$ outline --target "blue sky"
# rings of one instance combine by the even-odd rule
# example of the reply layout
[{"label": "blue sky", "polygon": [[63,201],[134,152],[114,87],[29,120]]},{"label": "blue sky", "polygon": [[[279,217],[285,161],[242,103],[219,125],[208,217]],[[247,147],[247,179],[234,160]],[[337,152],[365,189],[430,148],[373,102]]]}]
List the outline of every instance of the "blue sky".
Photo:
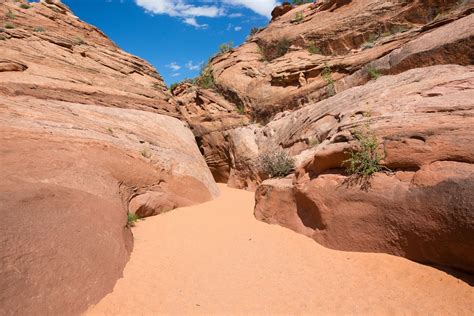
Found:
[{"label": "blue sky", "polygon": [[220,44],[231,41],[237,46],[244,41],[252,27],[260,27],[266,25],[272,8],[277,4],[277,0],[63,0],[74,12],[81,19],[98,27],[123,49],[146,60],[154,65],[165,80],[168,85],[186,78],[195,77],[199,72],[200,65],[216,52]]}]

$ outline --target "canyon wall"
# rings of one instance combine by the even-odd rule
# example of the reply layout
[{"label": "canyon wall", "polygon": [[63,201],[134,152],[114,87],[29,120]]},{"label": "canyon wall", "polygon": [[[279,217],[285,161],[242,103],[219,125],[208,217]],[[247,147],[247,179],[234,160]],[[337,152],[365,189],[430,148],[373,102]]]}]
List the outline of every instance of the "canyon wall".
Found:
[{"label": "canyon wall", "polygon": [[0,314],[79,314],[111,291],[122,272],[133,246],[132,235],[128,224],[127,213],[143,217],[210,200],[220,193],[187,125],[176,118],[180,116],[162,79],[153,67],[146,62],[121,50],[96,28],[81,21],[61,1],[43,1],[36,3],[17,1],[1,1],[0,6],[0,187],[0,212],[2,216],[0,227],[0,289]]}]

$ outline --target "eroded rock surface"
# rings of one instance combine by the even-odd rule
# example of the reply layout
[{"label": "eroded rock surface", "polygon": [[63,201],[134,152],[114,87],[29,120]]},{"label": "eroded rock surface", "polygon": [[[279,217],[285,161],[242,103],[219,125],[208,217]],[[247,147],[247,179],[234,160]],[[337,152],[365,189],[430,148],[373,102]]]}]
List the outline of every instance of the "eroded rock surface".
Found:
[{"label": "eroded rock surface", "polygon": [[116,281],[121,275],[132,248],[132,236],[127,224],[127,212],[143,217],[210,200],[218,195],[219,191],[186,123],[173,117],[178,115],[175,105],[167,102],[170,97],[159,74],[146,62],[120,50],[97,29],[78,20],[61,1],[44,1],[26,6],[26,2],[3,1],[0,5],[0,20],[2,24],[10,23],[12,27],[2,28],[0,44],[0,205],[1,222],[0,227],[0,314],[34,315],[79,314],[111,291]]},{"label": "eroded rock surface", "polygon": [[[312,106],[305,107],[269,124],[266,128],[276,127],[272,139],[284,147],[297,149],[299,144],[312,137],[320,141],[309,159],[303,163],[293,179],[273,180],[265,182],[257,189],[255,214],[257,218],[270,223],[277,223],[304,234],[333,249],[390,253],[421,262],[448,266],[474,272],[474,200],[472,196],[474,173],[474,134],[470,126],[474,125],[474,68],[470,66],[445,65],[414,69],[398,75],[384,76],[363,86],[350,89]],[[380,172],[367,179],[346,176],[344,162],[353,148],[358,147],[354,136],[360,130],[367,130],[377,136],[383,156],[382,164],[389,173]],[[337,118],[329,122],[323,121],[328,115]]]},{"label": "eroded rock surface", "polygon": [[[310,4],[298,6],[271,22],[268,27],[255,34],[247,42],[228,53],[220,55],[212,60],[212,66],[218,87],[227,98],[250,112],[258,121],[268,121],[278,112],[299,107],[317,101],[354,86],[365,84],[370,78],[369,71],[374,68],[384,74],[395,73],[418,67],[452,63],[468,65],[473,61],[473,33],[472,2],[446,1],[387,1],[364,0],[360,1],[320,1],[318,5]],[[328,76],[333,83],[328,88]]]}]

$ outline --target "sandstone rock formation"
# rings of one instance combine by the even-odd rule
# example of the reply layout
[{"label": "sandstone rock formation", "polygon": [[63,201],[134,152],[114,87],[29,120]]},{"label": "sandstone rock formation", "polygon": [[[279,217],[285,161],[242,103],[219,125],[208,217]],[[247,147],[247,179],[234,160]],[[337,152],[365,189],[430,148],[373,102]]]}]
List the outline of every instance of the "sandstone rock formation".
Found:
[{"label": "sandstone rock formation", "polygon": [[[282,148],[296,159],[297,173],[284,179],[265,181],[257,190],[255,215],[261,220],[282,225],[304,234],[329,247],[337,249],[391,253],[422,262],[474,271],[474,227],[472,190],[474,151],[473,119],[474,7],[472,1],[365,1],[328,1],[298,6],[274,18],[268,27],[251,36],[243,45],[213,58],[211,64],[217,91],[256,123],[225,130],[225,137],[208,139],[204,147],[230,153],[233,159],[221,159],[220,168],[230,170],[229,176],[217,178],[231,186],[254,190],[265,178],[254,164],[261,153]],[[361,148],[356,135],[365,130],[376,136],[380,145],[382,171],[367,179],[347,177],[345,161]]]},{"label": "sandstone rock formation", "polygon": [[[294,179],[271,180],[263,183],[256,192],[256,218],[271,223],[277,223],[309,236],[324,245],[333,249],[392,253],[422,262],[449,266],[474,272],[474,199],[472,195],[474,175],[474,134],[470,126],[474,125],[474,68],[470,66],[445,65],[414,69],[394,76],[384,76],[366,85],[350,89],[312,106],[305,107],[281,119],[273,137],[275,141],[286,147],[296,146],[312,135],[322,142],[316,146],[311,158],[301,165]],[[358,145],[354,135],[358,129],[368,129],[378,137],[384,165],[388,173],[378,173],[367,179],[345,176],[344,164],[350,150]],[[358,180],[364,181],[369,187],[362,187]],[[269,128],[278,121],[268,124]]]},{"label": "sandstone rock formation", "polygon": [[176,113],[174,106],[165,101],[171,97],[161,77],[150,64],[121,50],[98,29],[77,19],[63,3],[54,1],[44,1],[40,3],[31,3],[29,9],[19,7],[20,2],[9,0],[0,4],[0,69],[2,94],[10,96],[26,95],[41,99],[51,99],[86,104],[93,104],[111,107],[131,108],[171,115]]},{"label": "sandstone rock formation", "polygon": [[[298,6],[272,22],[267,28],[254,35],[245,43],[231,52],[212,59],[212,67],[217,85],[224,95],[241,107],[246,108],[258,120],[267,120],[277,113],[285,110],[298,108],[303,105],[323,99],[333,93],[328,90],[328,80],[324,76],[324,69],[329,70],[332,89],[338,92],[348,88],[366,83],[370,78],[367,71],[371,63],[384,56],[386,61],[396,59],[385,56],[390,52],[403,55],[404,63],[396,62],[394,67],[402,71],[412,68],[444,63],[454,63],[468,65],[472,60],[472,15],[462,22],[458,21],[456,26],[449,23],[471,14],[474,5],[469,1],[388,1],[364,0],[360,1],[325,1],[318,5],[309,4]],[[391,63],[383,62],[383,73],[391,73]],[[451,34],[450,30],[454,30],[453,37],[441,34]],[[411,41],[411,46],[402,48],[406,43]],[[363,75],[351,76],[358,71]],[[416,40],[424,35],[424,39]]]},{"label": "sandstone rock formation", "polygon": [[0,265],[0,314],[78,314],[110,292],[123,270],[132,248],[132,236],[127,224],[127,213],[150,216],[179,207],[207,201],[218,195],[218,189],[186,123],[175,118],[178,114],[175,105],[167,102],[170,97],[161,78],[149,64],[120,50],[97,29],[80,21],[59,1],[44,1],[30,4],[13,1],[0,3],[0,21],[9,27],[1,28],[0,37],[0,212],[2,219],[0,226],[0,251],[2,258]]}]

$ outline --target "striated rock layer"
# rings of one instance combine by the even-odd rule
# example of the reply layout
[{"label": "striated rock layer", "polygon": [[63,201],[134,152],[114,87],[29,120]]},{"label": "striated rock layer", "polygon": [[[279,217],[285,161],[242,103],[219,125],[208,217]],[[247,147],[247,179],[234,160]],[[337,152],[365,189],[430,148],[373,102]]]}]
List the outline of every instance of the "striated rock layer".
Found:
[{"label": "striated rock layer", "polygon": [[12,315],[79,314],[112,290],[116,280],[120,278],[132,248],[132,236],[127,223],[127,213],[136,214],[142,217],[154,215],[179,207],[204,202],[217,196],[219,191],[195,141],[194,136],[185,123],[170,116],[178,116],[175,105],[167,102],[169,95],[159,74],[147,63],[120,50],[97,29],[80,21],[59,1],[44,1],[26,6],[26,2],[2,1],[0,5],[0,22],[8,26],[0,30],[0,210],[2,218],[0,225],[0,314]]},{"label": "striated rock layer", "polygon": [[[266,128],[274,128],[272,140],[286,147],[295,147],[310,136],[322,141],[312,149],[310,160],[303,162],[293,178],[266,181],[257,189],[255,214],[258,219],[282,225],[304,234],[333,249],[390,253],[421,262],[448,266],[474,272],[474,199],[471,193],[474,188],[474,133],[471,127],[474,123],[474,68],[451,65],[413,69],[398,75],[386,76],[363,86],[350,89],[312,106],[305,107],[269,124]],[[345,176],[344,162],[359,145],[355,137],[360,130],[376,134],[383,158],[380,162],[388,172],[379,172],[370,178]]]}]

